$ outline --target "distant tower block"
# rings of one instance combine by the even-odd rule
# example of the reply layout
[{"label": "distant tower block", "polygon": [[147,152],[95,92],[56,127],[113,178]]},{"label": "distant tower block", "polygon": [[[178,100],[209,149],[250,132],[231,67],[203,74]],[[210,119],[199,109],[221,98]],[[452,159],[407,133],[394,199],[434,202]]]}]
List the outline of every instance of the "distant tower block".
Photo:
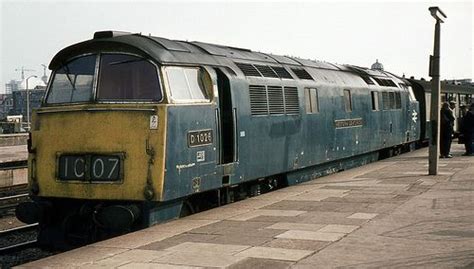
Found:
[{"label": "distant tower block", "polygon": [[379,62],[378,63],[378,59],[375,60],[377,61],[373,64],[372,64],[371,68],[372,70],[376,70],[383,71],[384,69],[383,65]]},{"label": "distant tower block", "polygon": [[48,82],[48,76],[46,74],[46,70],[47,66],[43,64],[41,64],[43,67],[44,74],[43,75],[41,78],[41,79],[46,85]]}]

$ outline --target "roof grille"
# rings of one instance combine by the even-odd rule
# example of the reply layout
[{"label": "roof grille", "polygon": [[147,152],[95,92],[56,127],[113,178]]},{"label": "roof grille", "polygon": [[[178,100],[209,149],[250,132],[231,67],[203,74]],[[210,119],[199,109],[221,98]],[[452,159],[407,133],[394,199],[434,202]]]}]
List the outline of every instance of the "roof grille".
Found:
[{"label": "roof grille", "polygon": [[269,66],[263,65],[254,65],[260,72],[264,77],[278,78],[278,76]]},{"label": "roof grille", "polygon": [[385,79],[373,77],[376,82],[381,86],[390,87],[397,87],[397,85],[390,79]]},{"label": "roof grille", "polygon": [[296,87],[284,87],[285,107],[285,111],[287,115],[297,115],[300,113],[299,109],[299,105],[298,92]]},{"label": "roof grille", "polygon": [[249,76],[260,77],[262,76],[258,70],[252,65],[251,64],[239,63],[235,63],[244,74],[245,76]]},{"label": "roof grille", "polygon": [[299,68],[291,68],[291,69],[295,74],[298,78],[303,79],[310,80],[314,80],[311,76],[305,69]]},{"label": "roof grille", "polygon": [[268,95],[269,111],[270,115],[282,115],[285,113],[284,100],[282,87],[274,86],[269,86],[267,87]]},{"label": "roof grille", "polygon": [[369,76],[360,75],[360,76],[366,83],[370,85],[374,85],[375,83],[371,80]]},{"label": "roof grille", "polygon": [[293,79],[293,77],[291,75],[284,67],[270,66],[273,70],[276,74],[277,73],[280,78]]},{"label": "roof grille", "polygon": [[265,86],[254,85],[250,85],[249,88],[250,103],[251,115],[253,116],[257,116],[268,115],[268,100]]}]

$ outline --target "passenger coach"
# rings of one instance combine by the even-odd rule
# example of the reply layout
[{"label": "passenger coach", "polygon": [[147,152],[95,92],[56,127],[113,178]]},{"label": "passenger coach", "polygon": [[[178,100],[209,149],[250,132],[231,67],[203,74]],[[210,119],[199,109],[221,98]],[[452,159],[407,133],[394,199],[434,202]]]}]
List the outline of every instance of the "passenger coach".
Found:
[{"label": "passenger coach", "polygon": [[96,240],[102,233],[123,231],[146,226],[198,210],[259,194],[274,188],[298,183],[322,175],[377,160],[381,154],[393,154],[410,148],[419,137],[420,126],[418,105],[409,82],[388,73],[354,66],[333,64],[256,52],[244,49],[198,42],[187,42],[134,34],[107,31],[95,33],[93,39],[64,48],[54,57],[49,66],[53,73],[42,107],[34,111],[29,150],[29,179],[34,202],[21,204],[17,210],[18,217],[25,222],[39,221],[41,225],[40,239],[48,244],[63,240],[85,242]]}]

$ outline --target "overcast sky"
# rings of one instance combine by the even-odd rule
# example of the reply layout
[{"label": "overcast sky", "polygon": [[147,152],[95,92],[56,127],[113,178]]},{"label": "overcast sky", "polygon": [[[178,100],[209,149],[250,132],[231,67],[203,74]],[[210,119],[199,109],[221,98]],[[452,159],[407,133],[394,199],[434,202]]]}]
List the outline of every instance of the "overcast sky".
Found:
[{"label": "overcast sky", "polygon": [[428,59],[433,49],[434,19],[429,15],[428,6],[437,5],[448,15],[446,23],[442,24],[441,79],[473,78],[473,5],[471,1],[398,1],[394,2],[380,1],[361,2],[357,1],[306,2],[284,1],[273,2],[231,1],[212,2],[184,1],[98,1],[92,2],[78,1],[19,1],[1,0],[0,93],[4,92],[4,84],[12,79],[20,79],[20,73],[14,70],[23,67],[36,70],[25,74],[43,76],[42,64],[48,65],[55,53],[68,45],[92,38],[94,32],[101,30],[118,30],[143,33],[166,38],[222,44],[282,55],[289,55],[342,64],[350,64],[369,67],[378,58],[387,71],[400,75],[428,78]]}]

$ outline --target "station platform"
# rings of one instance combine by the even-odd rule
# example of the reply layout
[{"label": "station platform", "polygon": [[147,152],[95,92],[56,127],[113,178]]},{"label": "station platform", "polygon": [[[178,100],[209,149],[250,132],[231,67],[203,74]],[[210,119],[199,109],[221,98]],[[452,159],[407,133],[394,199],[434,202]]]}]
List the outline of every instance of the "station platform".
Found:
[{"label": "station platform", "polygon": [[27,146],[25,145],[19,145],[15,146],[0,146],[0,188],[5,187],[9,187],[15,185],[27,184],[27,170],[26,166],[23,168],[15,167],[21,164],[25,165],[28,157]]},{"label": "station platform", "polygon": [[6,163],[11,162],[24,161],[28,159],[28,155],[27,146],[25,143],[25,145],[5,146],[1,146],[0,149],[0,163]]},{"label": "station platform", "polygon": [[140,231],[111,239],[19,266],[17,268],[232,268],[438,268],[474,268],[474,157],[464,157],[462,145],[453,144],[453,159],[440,159],[440,171],[438,176],[428,176],[427,148],[293,186],[162,224]]}]

